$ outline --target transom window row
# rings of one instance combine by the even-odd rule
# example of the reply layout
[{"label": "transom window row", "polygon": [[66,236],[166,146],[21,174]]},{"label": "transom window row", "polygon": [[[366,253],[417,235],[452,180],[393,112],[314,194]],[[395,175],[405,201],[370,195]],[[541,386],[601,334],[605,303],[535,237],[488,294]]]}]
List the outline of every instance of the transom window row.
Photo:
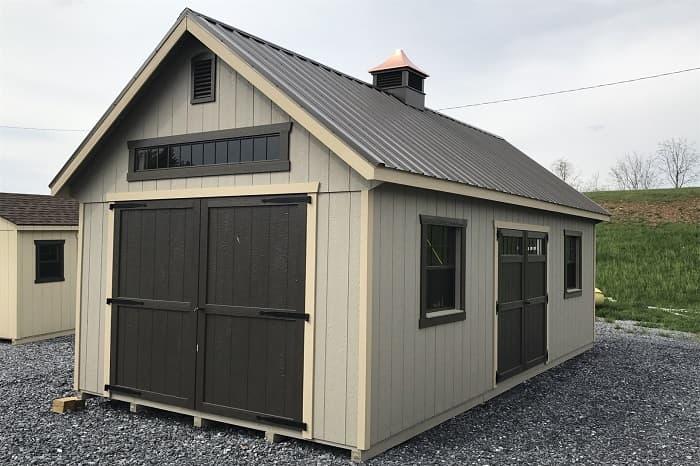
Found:
[{"label": "transom window row", "polygon": [[249,137],[229,138],[203,142],[163,145],[139,148],[135,149],[134,166],[135,171],[169,168],[224,164],[233,164],[260,161],[280,160],[280,134]]}]

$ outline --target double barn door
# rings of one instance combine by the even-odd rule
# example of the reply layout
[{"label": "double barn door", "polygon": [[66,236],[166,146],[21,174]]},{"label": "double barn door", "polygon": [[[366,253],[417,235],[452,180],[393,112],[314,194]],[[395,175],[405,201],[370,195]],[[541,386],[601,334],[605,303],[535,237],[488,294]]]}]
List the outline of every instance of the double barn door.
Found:
[{"label": "double barn door", "polygon": [[498,367],[496,375],[497,381],[503,380],[547,360],[546,332],[547,328],[547,233],[520,230],[498,229],[498,298],[496,309],[498,316]]},{"label": "double barn door", "polygon": [[304,312],[306,239],[306,195],[279,198],[261,197],[172,200],[113,204],[115,223],[111,342],[110,390],[139,398],[231,417],[277,424],[302,429],[302,392],[304,320],[309,318]]}]

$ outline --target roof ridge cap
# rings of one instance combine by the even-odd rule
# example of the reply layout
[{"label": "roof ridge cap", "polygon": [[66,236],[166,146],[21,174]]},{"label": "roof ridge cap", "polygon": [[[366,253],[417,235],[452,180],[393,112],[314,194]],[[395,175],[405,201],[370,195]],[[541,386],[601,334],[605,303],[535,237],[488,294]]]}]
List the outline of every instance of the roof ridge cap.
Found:
[{"label": "roof ridge cap", "polygon": [[313,59],[287,48],[260,37],[211,17],[187,8],[189,12],[207,21],[218,25],[233,32],[240,34],[270,47],[291,55],[295,57],[331,72],[333,72],[341,76],[372,88],[377,88],[370,83]]}]

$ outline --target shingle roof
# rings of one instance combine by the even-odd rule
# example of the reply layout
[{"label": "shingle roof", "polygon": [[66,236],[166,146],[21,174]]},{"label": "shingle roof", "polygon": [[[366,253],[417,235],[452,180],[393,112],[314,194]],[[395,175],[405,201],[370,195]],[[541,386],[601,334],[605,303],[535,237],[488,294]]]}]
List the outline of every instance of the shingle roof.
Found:
[{"label": "shingle roof", "polygon": [[370,84],[196,12],[190,12],[192,17],[315,117],[355,149],[362,156],[375,165],[446,180],[607,215],[605,210],[548,171],[504,139],[426,108],[424,112],[405,104],[392,95],[379,90]]},{"label": "shingle roof", "polygon": [[16,225],[47,225],[78,226],[78,202],[72,199],[43,195],[8,193],[0,193],[0,216]]}]

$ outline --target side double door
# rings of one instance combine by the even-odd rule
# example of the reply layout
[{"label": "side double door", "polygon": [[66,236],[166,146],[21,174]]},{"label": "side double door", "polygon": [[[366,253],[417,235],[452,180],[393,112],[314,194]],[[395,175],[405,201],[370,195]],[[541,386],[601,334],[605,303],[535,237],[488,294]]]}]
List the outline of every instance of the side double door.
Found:
[{"label": "side double door", "polygon": [[302,429],[302,391],[304,312],[307,196],[196,199],[134,202],[113,204],[115,220],[111,337],[110,390],[140,398],[242,419],[278,424]]},{"label": "side double door", "polygon": [[496,374],[497,381],[501,381],[547,360],[547,264],[547,233],[505,229],[498,229],[498,299],[496,307],[498,318],[498,366]]}]

